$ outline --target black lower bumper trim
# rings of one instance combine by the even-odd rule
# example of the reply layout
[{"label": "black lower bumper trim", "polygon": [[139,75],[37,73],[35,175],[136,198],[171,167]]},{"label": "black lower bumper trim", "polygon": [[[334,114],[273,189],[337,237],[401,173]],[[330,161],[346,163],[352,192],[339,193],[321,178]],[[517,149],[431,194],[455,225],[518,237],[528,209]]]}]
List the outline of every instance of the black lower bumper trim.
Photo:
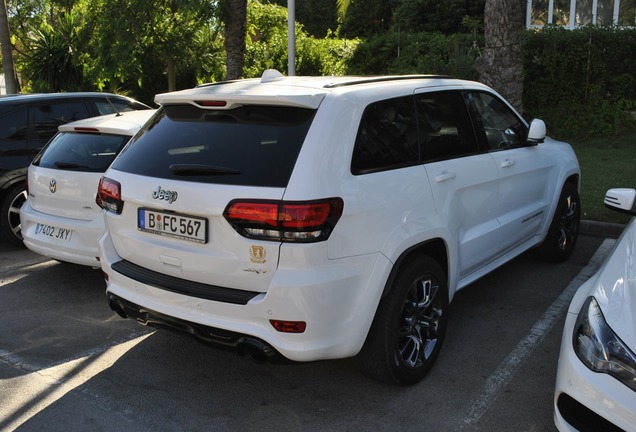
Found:
[{"label": "black lower bumper trim", "polygon": [[125,260],[121,260],[112,264],[112,270],[136,281],[158,288],[172,292],[202,299],[217,301],[227,303],[245,305],[253,298],[260,294],[259,292],[248,291],[216,286],[187,280],[167,275],[147,269]]},{"label": "black lower bumper trim", "polygon": [[200,324],[170,316],[145,308],[111,293],[107,293],[110,307],[122,317],[134,319],[143,325],[170,330],[189,334],[202,341],[215,347],[234,351],[241,355],[248,355],[258,361],[267,361],[271,363],[295,363],[286,358],[266,342],[256,337]]}]

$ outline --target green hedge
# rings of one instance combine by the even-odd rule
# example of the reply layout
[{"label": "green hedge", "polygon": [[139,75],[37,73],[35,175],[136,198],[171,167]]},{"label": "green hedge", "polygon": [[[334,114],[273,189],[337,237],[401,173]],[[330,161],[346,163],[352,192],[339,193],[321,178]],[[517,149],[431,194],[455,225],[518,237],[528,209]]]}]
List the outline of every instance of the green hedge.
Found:
[{"label": "green hedge", "polygon": [[528,31],[525,39],[524,56],[525,81],[524,86],[524,107],[526,117],[540,117],[546,121],[552,135],[561,137],[614,135],[627,127],[635,127],[630,111],[636,111],[636,30],[601,27],[588,27],[572,30],[555,27],[547,27],[540,31]]},{"label": "green hedge", "polygon": [[[602,27],[588,27],[572,30],[556,27],[547,27],[542,30],[526,30],[524,37],[524,115],[527,119],[538,117],[546,121],[551,135],[560,138],[601,136],[617,134],[626,128],[636,128],[636,124],[630,112],[636,111],[636,29],[622,29]],[[446,74],[465,79],[479,79],[473,64],[480,51],[473,46],[483,47],[483,39],[474,40],[471,35],[462,33],[447,35],[436,33],[401,33],[393,32],[379,35],[360,44],[348,63],[347,74],[398,74],[425,73]]]}]

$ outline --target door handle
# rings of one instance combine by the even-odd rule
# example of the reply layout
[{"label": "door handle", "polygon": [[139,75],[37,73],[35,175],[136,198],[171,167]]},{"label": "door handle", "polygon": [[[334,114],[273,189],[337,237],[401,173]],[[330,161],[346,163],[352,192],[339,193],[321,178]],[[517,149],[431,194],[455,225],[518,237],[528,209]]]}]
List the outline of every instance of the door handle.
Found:
[{"label": "door handle", "polygon": [[452,172],[449,172],[445,171],[435,176],[435,181],[438,183],[454,179],[456,176],[456,174]]},{"label": "door handle", "polygon": [[513,166],[515,163],[515,161],[514,160],[506,159],[505,160],[500,163],[502,164],[500,164],[502,168],[505,168]]}]

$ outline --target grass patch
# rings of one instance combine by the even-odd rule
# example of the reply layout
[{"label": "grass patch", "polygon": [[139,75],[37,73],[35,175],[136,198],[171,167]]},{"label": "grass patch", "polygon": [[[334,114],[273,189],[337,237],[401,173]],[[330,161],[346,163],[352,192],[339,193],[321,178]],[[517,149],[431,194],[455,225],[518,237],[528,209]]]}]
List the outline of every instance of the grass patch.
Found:
[{"label": "grass patch", "polygon": [[581,168],[582,178],[581,185],[582,219],[613,223],[627,223],[631,217],[605,208],[603,201],[607,189],[619,187],[636,188],[636,131],[632,130],[619,135],[599,138],[573,139],[569,141],[576,153]]}]

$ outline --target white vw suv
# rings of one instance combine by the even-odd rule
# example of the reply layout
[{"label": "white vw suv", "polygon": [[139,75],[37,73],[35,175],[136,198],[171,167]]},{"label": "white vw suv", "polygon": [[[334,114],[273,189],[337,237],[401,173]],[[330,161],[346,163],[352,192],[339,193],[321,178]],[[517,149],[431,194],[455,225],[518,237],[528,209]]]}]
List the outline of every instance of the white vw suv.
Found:
[{"label": "white vw suv", "polygon": [[438,356],[447,327],[448,305],[457,291],[532,247],[547,259],[560,262],[570,256],[579,232],[579,165],[571,146],[546,138],[543,121],[526,122],[504,99],[482,84],[435,76],[341,77],[285,77],[275,71],[266,71],[262,78],[214,84],[156,96],[160,112],[124,149],[99,183],[98,202],[106,211],[107,230],[100,239],[100,255],[110,306],[120,315],[150,326],[177,328],[219,346],[231,347],[260,359],[303,361],[355,357],[364,373],[383,382],[411,384],[423,378]]}]

